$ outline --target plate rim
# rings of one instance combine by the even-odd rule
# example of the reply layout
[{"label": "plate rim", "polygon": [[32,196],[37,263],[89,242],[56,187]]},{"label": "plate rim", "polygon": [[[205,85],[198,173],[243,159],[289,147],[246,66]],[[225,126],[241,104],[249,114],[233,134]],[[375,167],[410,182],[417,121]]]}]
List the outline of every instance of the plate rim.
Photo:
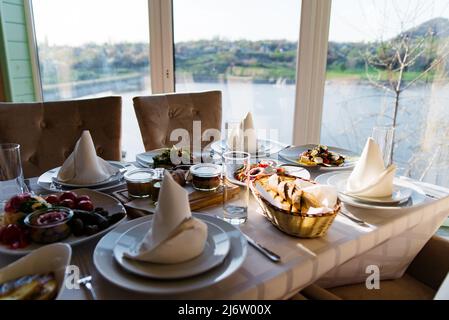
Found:
[{"label": "plate rim", "polygon": [[[130,231],[150,222],[150,220],[152,224],[152,219],[136,225],[130,228],[121,235],[117,240],[113,249],[113,255],[116,262],[124,269],[139,276],[140,276],[156,280],[172,280],[183,279],[191,277],[207,272],[222,263],[230,251],[231,244],[230,243],[229,237],[225,231],[221,228],[209,221],[204,221],[206,224],[211,225],[217,229],[222,234],[226,237],[226,242],[225,246],[227,246],[226,253],[215,261],[209,266],[205,269],[200,271],[192,272],[181,275],[171,277],[167,276],[161,276],[163,277],[148,274],[143,271],[135,271],[128,268],[124,266],[124,265],[120,260],[117,256],[116,249],[121,239]],[[198,258],[199,256],[187,261],[182,262],[179,264],[190,262]],[[139,262],[143,264],[146,262]],[[153,262],[149,264],[154,264]]]},{"label": "plate rim", "polygon": [[[144,289],[130,288],[129,286],[125,286],[121,283],[106,273],[99,266],[98,256],[101,255],[96,251],[100,250],[99,246],[103,239],[109,235],[109,233],[103,236],[97,244],[93,253],[93,263],[98,273],[106,280],[120,288],[134,292],[137,292],[143,294],[153,294],[162,296],[172,294],[177,294],[195,291],[218,283],[234,274],[242,265],[247,258],[248,246],[246,239],[242,235],[240,230],[234,226],[222,220],[219,220],[226,224],[229,228],[233,229],[232,232],[236,232],[239,236],[233,241],[241,247],[242,254],[237,261],[237,263],[229,264],[222,273],[226,272],[227,270],[231,270],[227,276],[215,283],[208,282],[208,283],[200,282],[195,285],[190,284],[184,287],[176,286],[175,289],[171,288],[165,288],[165,291],[159,287],[159,290],[149,290],[149,285]],[[193,216],[197,218],[213,219],[219,219],[217,217],[202,213],[193,213]],[[152,219],[152,215],[148,215],[128,222],[129,224],[136,223],[148,219]],[[204,274],[195,276],[191,278],[200,277],[214,270],[214,269],[204,273]],[[230,239],[231,245],[230,253],[232,253],[232,237],[228,235]],[[134,277],[139,277],[134,275],[130,275]],[[159,280],[151,280],[155,282]],[[103,247],[101,250],[105,250]],[[221,266],[217,266],[218,269]],[[148,278],[143,280],[149,280]],[[183,279],[179,281],[186,280]]]}]

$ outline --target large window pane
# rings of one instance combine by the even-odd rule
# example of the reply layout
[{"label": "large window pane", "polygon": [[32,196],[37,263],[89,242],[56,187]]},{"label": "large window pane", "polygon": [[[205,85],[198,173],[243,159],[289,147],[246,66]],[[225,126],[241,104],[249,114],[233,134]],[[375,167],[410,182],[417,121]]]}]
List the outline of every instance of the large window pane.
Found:
[{"label": "large window pane", "polygon": [[144,150],[132,103],[133,96],[150,94],[149,47],[148,0],[135,0],[131,1],[117,0],[33,0],[33,8],[44,101],[97,97],[111,95],[121,95],[123,100],[122,125],[123,129],[122,142],[127,159],[134,160],[136,154]]},{"label": "large window pane", "polygon": [[375,125],[396,125],[394,152],[394,161],[400,168],[400,172],[415,178],[443,185],[449,186],[449,145],[447,141],[449,126],[449,92],[448,69],[449,41],[449,0],[375,0],[371,1],[357,0],[333,0],[327,66],[327,78],[325,90],[322,130],[322,143],[360,151]]},{"label": "large window pane", "polygon": [[173,0],[176,82],[176,91],[193,91],[217,89],[223,91],[223,123],[230,119],[238,119],[244,116],[246,112],[252,111],[257,129],[277,129],[281,141],[288,143],[292,140],[297,42],[299,33],[300,1],[294,0],[273,1],[269,0],[247,0],[243,1],[233,0]]}]

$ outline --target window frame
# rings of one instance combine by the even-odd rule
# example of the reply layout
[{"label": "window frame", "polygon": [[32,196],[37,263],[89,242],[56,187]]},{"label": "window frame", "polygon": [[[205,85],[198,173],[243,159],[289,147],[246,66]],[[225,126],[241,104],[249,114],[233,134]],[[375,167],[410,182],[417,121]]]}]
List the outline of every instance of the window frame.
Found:
[{"label": "window frame", "polygon": [[[326,62],[332,0],[299,0],[301,4],[300,24],[297,54],[295,101],[294,113],[293,144],[297,145],[320,142],[323,103],[326,74]],[[151,88],[152,94],[167,93],[175,92],[175,78],[173,22],[173,0],[148,0],[148,14],[150,30],[149,29]],[[31,0],[25,0],[30,37],[30,48],[32,48],[33,72],[35,85],[40,101],[42,101],[42,91],[34,28]]]}]

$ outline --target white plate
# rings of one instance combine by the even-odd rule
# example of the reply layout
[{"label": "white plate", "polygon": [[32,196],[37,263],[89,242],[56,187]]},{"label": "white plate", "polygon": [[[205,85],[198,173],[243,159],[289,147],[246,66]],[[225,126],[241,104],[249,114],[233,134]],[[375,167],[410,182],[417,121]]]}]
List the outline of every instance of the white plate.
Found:
[{"label": "white plate", "polygon": [[27,275],[42,274],[53,272],[58,284],[58,291],[56,299],[59,299],[62,295],[65,286],[66,272],[66,268],[70,263],[72,251],[70,245],[59,243],[44,246],[1,269],[0,270],[0,283],[19,278]]},{"label": "white plate", "polygon": [[[309,170],[308,172],[305,168],[293,166],[287,166],[281,166],[286,169],[286,173],[293,176],[304,179],[309,180],[311,176]],[[246,183],[240,181],[235,178],[235,172],[238,168],[234,170],[234,174],[232,176],[227,173],[231,171],[227,171],[226,177],[228,181],[232,183],[233,184],[241,186],[246,186]],[[266,159],[273,161],[277,162],[276,160],[270,159]]]},{"label": "white plate", "polygon": [[[166,148],[160,148],[162,149],[157,149],[142,153],[136,156],[136,161],[140,166],[144,167],[148,167],[152,168],[154,162],[153,157],[161,154],[165,151],[170,149]],[[221,161],[221,156],[215,154],[215,155],[210,152],[210,148],[205,148],[204,152],[194,152],[193,155],[194,163],[201,162],[213,163]]]},{"label": "white plate", "polygon": [[87,188],[94,189],[98,191],[105,190],[117,187],[126,183],[123,177],[125,169],[128,165],[115,161],[107,161],[121,170],[121,172],[113,177],[113,178],[99,183],[82,186],[78,186],[71,184],[61,183],[57,181],[57,175],[59,171],[60,167],[52,169],[46,172],[39,177],[37,183],[39,186],[48,191],[57,192],[66,190],[70,190],[74,188]]},{"label": "white plate", "polygon": [[[417,186],[412,183],[405,181],[401,179],[395,178],[394,183],[396,184],[413,190],[413,191],[408,201],[399,204],[393,205],[386,205],[372,204],[364,202],[359,201],[351,197],[339,194],[340,199],[345,203],[352,206],[361,208],[372,209],[400,209],[413,207],[417,207],[427,203],[427,199],[425,194],[423,190]],[[334,172],[330,172],[318,176],[315,181],[320,184],[326,184],[330,185],[329,179],[337,173]]]},{"label": "white plate", "polygon": [[193,214],[193,216],[207,222],[211,222],[227,233],[231,245],[229,253],[221,264],[207,272],[190,278],[174,280],[175,281],[167,280],[163,281],[140,277],[125,271],[116,263],[112,253],[116,242],[123,232],[143,222],[151,220],[153,216],[147,216],[130,221],[121,225],[106,235],[98,242],[93,255],[94,264],[101,275],[112,283],[122,288],[141,293],[162,295],[167,294],[175,294],[187,292],[214,285],[218,283],[231,275],[240,268],[246,257],[247,251],[247,243],[240,232],[237,228],[222,220],[212,216],[201,214]]},{"label": "white plate", "polygon": [[378,198],[366,197],[349,194],[346,191],[346,187],[347,181],[351,173],[345,172],[343,173],[338,173],[334,175],[328,179],[328,184],[332,185],[336,187],[339,193],[347,197],[351,197],[358,201],[364,202],[372,204],[387,205],[397,204],[402,203],[406,201],[410,198],[413,191],[412,189],[394,183],[393,188],[393,192],[391,196]]},{"label": "white plate", "polygon": [[208,227],[208,234],[204,250],[201,255],[191,260],[182,263],[172,264],[160,264],[144,262],[125,258],[123,253],[132,251],[136,248],[151,227],[152,220],[142,223],[129,229],[119,238],[113,251],[115,259],[122,267],[128,271],[141,276],[156,279],[179,279],[194,276],[205,272],[215,267],[223,262],[230,249],[230,242],[228,236],[222,229],[207,221],[205,221]]},{"label": "white plate", "polygon": [[136,161],[141,164],[147,166],[152,167],[153,165],[153,158],[154,156],[161,155],[164,151],[169,150],[171,149],[167,148],[159,148],[161,149],[157,149],[142,153],[137,155],[136,157]]},{"label": "white plate", "polygon": [[[252,153],[251,156],[257,158],[270,156],[271,155],[277,153],[285,147],[285,145],[275,141],[271,140],[264,140],[258,139],[258,150],[256,153]],[[221,141],[216,141],[211,144],[211,149],[216,153],[220,155],[227,149],[226,144],[226,140],[219,140]]]},{"label": "white plate", "polygon": [[283,159],[288,163],[303,167],[312,169],[327,170],[345,170],[350,169],[354,167],[358,159],[358,155],[351,151],[345,149],[334,147],[328,147],[329,151],[337,153],[345,157],[345,162],[340,166],[329,166],[329,167],[317,165],[304,165],[298,162],[300,154],[306,151],[315,147],[317,145],[310,144],[307,145],[292,147],[284,149],[279,152],[279,156]]},{"label": "white plate", "polygon": [[[101,207],[108,211],[110,215],[121,212],[126,213],[126,212],[123,206],[119,201],[112,197],[108,195],[89,189],[76,189],[71,191],[73,191],[79,195],[88,195],[91,199],[95,207]],[[72,235],[60,242],[65,243],[74,246],[86,242],[99,237],[117,226],[120,222],[120,221],[95,234],[88,236],[84,236],[76,237]],[[0,254],[17,255],[24,255],[31,252],[44,246],[43,244],[31,243],[27,247],[19,249],[11,249],[7,246],[1,245],[0,243]],[[127,218],[125,213],[124,217],[121,221]]]}]

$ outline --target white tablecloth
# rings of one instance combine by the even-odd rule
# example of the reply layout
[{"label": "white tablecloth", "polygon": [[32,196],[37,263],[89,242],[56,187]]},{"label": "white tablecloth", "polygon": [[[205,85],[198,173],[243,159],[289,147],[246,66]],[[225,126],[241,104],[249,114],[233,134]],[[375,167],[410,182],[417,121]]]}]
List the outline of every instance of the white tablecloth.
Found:
[{"label": "white tablecloth", "polygon": [[[430,199],[427,205],[415,209],[391,210],[370,210],[347,207],[348,211],[370,224],[370,228],[362,227],[342,216],[337,216],[327,235],[318,239],[299,239],[285,235],[273,226],[262,215],[255,201],[251,196],[248,222],[241,226],[241,230],[249,235],[257,241],[282,257],[282,262],[277,264],[271,262],[249,246],[248,255],[242,267],[230,277],[212,287],[182,295],[165,297],[166,298],[199,299],[283,299],[288,298],[306,286],[318,280],[326,287],[365,281],[367,275],[365,271],[366,266],[373,264],[379,266],[381,279],[399,278],[412,260],[449,214],[449,196],[439,200]],[[93,275],[93,285],[100,299],[147,299],[160,297],[137,294],[117,287],[109,283],[98,274],[92,263],[92,254],[95,243],[74,248],[72,263],[79,266],[83,275],[88,274]],[[87,293],[82,290],[65,290],[64,299],[88,299]],[[202,212],[216,215],[221,213],[221,207],[215,207]],[[0,266],[12,261],[11,257],[0,256]],[[446,194],[447,190],[439,188],[438,197]],[[426,189],[427,194],[435,191]]]}]

